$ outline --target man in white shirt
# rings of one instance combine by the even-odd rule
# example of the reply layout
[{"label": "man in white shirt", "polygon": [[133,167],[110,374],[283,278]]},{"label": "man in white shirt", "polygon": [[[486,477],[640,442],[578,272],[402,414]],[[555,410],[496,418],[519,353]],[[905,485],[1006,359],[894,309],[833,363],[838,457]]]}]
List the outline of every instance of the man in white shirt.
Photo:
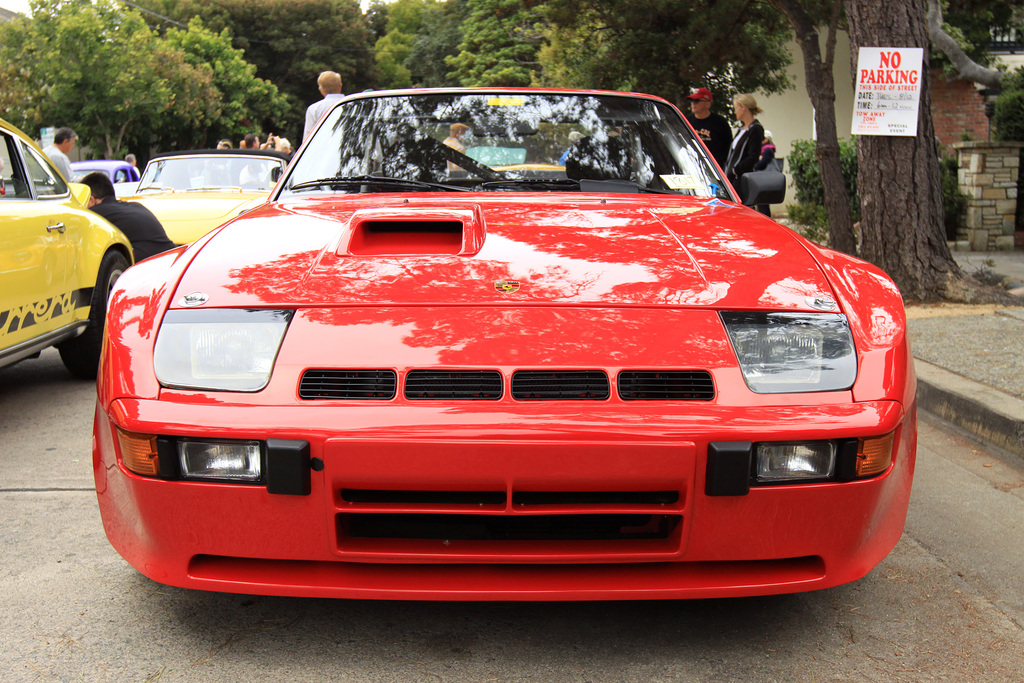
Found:
[{"label": "man in white shirt", "polygon": [[77,135],[71,128],[65,127],[61,127],[56,130],[53,144],[43,149],[44,153],[63,176],[65,181],[71,181],[73,174],[70,161],[67,155],[73,148],[77,139]]},{"label": "man in white shirt", "polygon": [[303,141],[310,135],[322,116],[339,100],[343,98],[342,89],[342,79],[338,73],[331,71],[325,71],[320,74],[317,80],[319,90],[324,98],[309,106],[306,111]]}]

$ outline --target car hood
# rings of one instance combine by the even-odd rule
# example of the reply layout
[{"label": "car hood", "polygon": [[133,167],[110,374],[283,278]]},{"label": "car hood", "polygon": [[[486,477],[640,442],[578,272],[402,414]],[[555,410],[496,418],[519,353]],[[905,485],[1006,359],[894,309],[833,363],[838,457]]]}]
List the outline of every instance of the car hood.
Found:
[{"label": "car hood", "polygon": [[170,239],[177,244],[187,244],[193,242],[217,227],[237,216],[242,212],[265,202],[270,192],[236,191],[200,191],[146,194],[122,198],[127,201],[135,201],[147,207],[158,217]]},{"label": "car hood", "polygon": [[815,298],[833,299],[832,289],[804,239],[752,210],[715,200],[655,195],[535,195],[489,193],[469,195],[354,195],[269,204],[229,224],[201,246],[179,284],[172,306],[180,306],[186,294],[201,294],[206,307],[448,305],[698,306],[712,308],[813,310]]}]

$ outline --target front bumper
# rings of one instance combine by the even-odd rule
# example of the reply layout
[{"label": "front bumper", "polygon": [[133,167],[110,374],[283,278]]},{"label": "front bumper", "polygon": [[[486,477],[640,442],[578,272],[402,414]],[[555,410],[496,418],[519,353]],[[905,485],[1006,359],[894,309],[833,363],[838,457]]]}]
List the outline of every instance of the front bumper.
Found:
[{"label": "front bumper", "polygon": [[[577,406],[509,409],[502,405],[472,407],[443,404],[405,410],[392,407],[279,406],[265,407],[131,399],[114,401],[108,413],[97,407],[94,444],[94,465],[100,508],[108,538],[121,555],[143,574],[162,583],[191,588],[254,594],[381,599],[625,599],[715,597],[773,594],[825,588],[858,579],[885,557],[902,533],[912,481],[916,443],[916,413],[890,401],[802,406],[688,405],[650,413],[633,406],[602,404],[582,414]],[[309,457],[323,467],[309,472],[309,495],[269,494],[267,486],[173,481],[138,476],[124,469],[113,427],[127,431],[181,437],[302,440],[309,443]],[[709,496],[704,493],[709,442],[852,438],[891,433],[896,433],[893,464],[878,477],[856,481],[756,487],[741,496]]]}]

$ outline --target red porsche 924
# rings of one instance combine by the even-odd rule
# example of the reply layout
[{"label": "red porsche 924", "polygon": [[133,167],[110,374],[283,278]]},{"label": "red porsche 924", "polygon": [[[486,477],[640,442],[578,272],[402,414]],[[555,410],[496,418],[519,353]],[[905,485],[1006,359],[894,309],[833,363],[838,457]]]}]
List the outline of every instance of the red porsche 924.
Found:
[{"label": "red porsche 924", "polygon": [[886,274],[865,262],[818,246],[743,205],[781,200],[785,178],[772,172],[730,186],[675,107],[656,97],[607,91],[477,90],[368,91],[341,100],[305,144],[265,203],[193,243],[128,269],[111,297],[95,415],[94,466],[99,505],[108,539],[129,563],[153,581],[186,588],[271,595],[442,600],[585,600],[746,596],[822,589],[861,578],[883,559],[902,535],[917,449],[915,382],[900,293]]}]

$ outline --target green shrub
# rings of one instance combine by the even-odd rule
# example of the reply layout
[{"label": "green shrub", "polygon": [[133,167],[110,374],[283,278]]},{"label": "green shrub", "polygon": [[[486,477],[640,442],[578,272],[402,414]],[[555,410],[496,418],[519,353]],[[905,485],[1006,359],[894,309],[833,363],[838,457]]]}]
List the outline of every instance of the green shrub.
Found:
[{"label": "green shrub", "polygon": [[[827,232],[827,216],[824,206],[824,188],[821,180],[815,141],[798,140],[793,143],[791,152],[787,159],[787,165],[795,187],[795,197],[798,203],[787,206],[787,216],[795,222],[805,226],[809,229],[807,236],[816,241],[822,241]],[[859,198],[857,194],[857,160],[856,147],[854,137],[840,141],[840,165],[850,199],[850,204],[854,222],[859,221]]]},{"label": "green shrub", "polygon": [[[828,232],[827,214],[824,205],[824,190],[822,185],[814,141],[799,140],[794,142],[787,166],[794,182],[797,204],[787,205],[787,215],[793,222],[806,227],[805,236],[817,242],[825,242]],[[940,159],[940,168],[947,240],[955,240],[965,220],[968,197],[959,190],[957,173],[958,169],[956,158],[944,154]],[[840,140],[840,164],[850,199],[853,222],[859,221],[859,197],[857,193],[857,160],[855,138]],[[1020,124],[1024,128],[1024,111],[1022,111]],[[1020,72],[1024,77],[1024,68]]]},{"label": "green shrub", "polygon": [[821,244],[827,243],[828,235],[828,224],[826,211],[823,206],[812,204],[789,204],[787,208],[787,216],[795,225],[803,235],[812,241]]},{"label": "green shrub", "polygon": [[960,190],[958,183],[958,164],[955,156],[943,155],[940,158],[940,171],[944,210],[946,240],[956,240],[960,229],[964,224],[967,210],[968,196]]},{"label": "green shrub", "polygon": [[993,136],[997,141],[1024,141],[1024,66],[1004,76],[1002,85],[1003,91],[995,101],[995,110],[992,118]]}]

